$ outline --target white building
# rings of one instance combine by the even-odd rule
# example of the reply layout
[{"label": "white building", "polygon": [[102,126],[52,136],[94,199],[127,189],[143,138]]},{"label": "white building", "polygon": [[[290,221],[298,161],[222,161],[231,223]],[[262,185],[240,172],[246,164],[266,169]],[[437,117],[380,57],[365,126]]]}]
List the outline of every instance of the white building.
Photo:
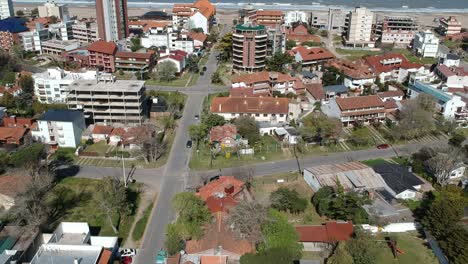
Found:
[{"label": "white building", "polygon": [[291,26],[293,23],[298,22],[307,23],[308,21],[308,16],[306,12],[302,11],[287,11],[285,14],[284,20],[284,24],[288,26]]},{"label": "white building", "polygon": [[86,128],[83,112],[74,110],[48,110],[42,117],[37,120],[37,128],[31,129],[31,134],[34,140],[39,141],[45,144],[56,145],[54,146],[76,148],[80,143],[82,134]]},{"label": "white building", "polygon": [[464,67],[459,66],[459,67],[454,66],[450,67],[448,67],[444,64],[439,64],[435,69],[434,71],[435,73],[445,85],[446,86],[450,88],[459,88],[463,89],[464,87],[468,87],[468,71],[465,70]]},{"label": "white building", "polygon": [[38,9],[39,17],[49,17],[54,16],[62,20],[68,20],[69,16],[68,9],[66,5],[64,5],[56,4],[55,1],[48,1],[41,6],[38,6]]},{"label": "white building", "polygon": [[425,30],[427,31],[423,31],[419,32],[415,35],[413,47],[413,51],[418,55],[425,57],[433,58],[437,57],[437,55],[439,47],[439,39],[429,30]]},{"label": "white building", "polygon": [[39,102],[44,103],[65,103],[67,98],[68,88],[71,83],[76,80],[92,80],[96,79],[97,75],[97,71],[75,72],[66,71],[59,68],[50,68],[45,72],[33,74],[32,76],[34,80],[34,91],[35,95]]},{"label": "white building", "polygon": [[31,264],[70,263],[90,264],[107,263],[117,254],[118,248],[118,237],[95,236],[91,236],[89,225],[83,222],[62,222],[52,234],[42,234],[43,242],[39,249],[30,263]]},{"label": "white building", "polygon": [[73,39],[72,31],[72,27],[74,23],[74,21],[64,21],[66,22],[62,22],[54,24],[49,25],[49,31],[51,34],[54,38],[66,41]]},{"label": "white building", "polygon": [[3,19],[14,16],[14,12],[12,0],[0,0],[0,19]]},{"label": "white building", "polygon": [[191,16],[188,20],[187,23],[187,27],[189,30],[197,28],[201,28],[202,29],[204,34],[209,34],[209,19],[202,14],[203,13],[197,12]]},{"label": "white building", "polygon": [[31,31],[23,32],[19,34],[20,38],[21,38],[22,46],[25,51],[29,51],[36,52],[40,53],[42,49],[42,42],[49,39],[49,29],[45,28],[41,28],[43,27],[41,26]]},{"label": "white building", "polygon": [[436,107],[445,118],[453,120],[457,120],[460,116],[464,116],[466,112],[466,104],[459,95],[454,95],[447,93],[428,84],[417,81],[413,83],[410,83],[407,94],[411,99],[415,99],[418,95],[424,93],[433,96],[436,100]]},{"label": "white building", "polygon": [[372,29],[374,18],[374,13],[364,7],[357,7],[355,10],[350,12],[348,16],[348,28],[346,34],[345,41],[347,46],[358,47],[375,47],[375,42],[372,38]]}]

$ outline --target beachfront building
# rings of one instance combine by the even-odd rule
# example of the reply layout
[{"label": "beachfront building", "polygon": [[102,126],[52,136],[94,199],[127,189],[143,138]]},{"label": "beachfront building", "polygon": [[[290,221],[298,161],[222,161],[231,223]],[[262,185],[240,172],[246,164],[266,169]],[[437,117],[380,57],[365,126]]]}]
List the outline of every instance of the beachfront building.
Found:
[{"label": "beachfront building", "polygon": [[311,26],[320,29],[326,30],[337,33],[339,35],[345,31],[345,26],[347,15],[343,10],[339,9],[330,8],[327,12],[321,11],[312,11],[309,22]]},{"label": "beachfront building", "polygon": [[146,104],[144,92],[145,92],[144,81],[140,81],[114,80],[113,77],[110,81],[90,80],[76,80],[69,86],[68,91],[67,104],[70,109],[77,109],[83,111],[86,119],[92,120],[96,124],[102,123],[107,124],[142,124],[145,116],[144,109]]},{"label": "beachfront building", "polygon": [[307,23],[308,21],[308,15],[306,12],[302,11],[296,11],[287,11],[285,14],[284,19],[284,23],[286,26],[290,26],[294,23],[298,22],[303,23]]},{"label": "beachfront building", "polygon": [[212,26],[215,20],[216,9],[214,5],[208,0],[197,0],[192,4],[174,4],[172,12],[172,21],[174,26],[190,30],[195,28],[202,29],[204,34],[209,34]]},{"label": "beachfront building", "polygon": [[385,16],[382,21],[377,24],[376,33],[379,37],[381,44],[392,44],[401,47],[405,47],[409,45],[413,39],[418,29],[418,26],[416,20],[410,17],[404,16]]},{"label": "beachfront building", "polygon": [[12,0],[0,0],[0,19],[5,19],[14,16],[14,12]]},{"label": "beachfront building", "polygon": [[66,5],[56,4],[55,1],[48,1],[41,6],[38,6],[38,11],[39,17],[50,17],[54,16],[58,18],[63,21],[64,20],[68,20],[69,16],[68,9]]},{"label": "beachfront building", "polygon": [[436,58],[439,48],[439,39],[429,30],[425,30],[427,31],[422,31],[417,33],[415,36],[413,46],[413,51],[418,55],[423,57]]},{"label": "beachfront building", "polygon": [[446,36],[450,36],[458,34],[461,32],[462,26],[461,22],[458,21],[455,16],[451,16],[448,18],[441,18],[439,21],[439,33],[442,35]]},{"label": "beachfront building", "polygon": [[250,21],[257,24],[258,25],[262,25],[266,27],[267,28],[276,29],[282,25],[284,24],[284,15],[283,11],[277,10],[257,10],[254,14],[254,15],[250,17]]},{"label": "beachfront building", "polygon": [[375,47],[375,42],[372,36],[372,30],[374,18],[374,13],[364,7],[357,7],[354,11],[350,11],[348,15],[348,21],[347,30],[345,38],[345,42],[346,46],[355,47]]},{"label": "beachfront building", "polygon": [[129,36],[128,21],[127,0],[96,0],[96,15],[99,37],[101,39],[107,41],[116,41],[124,39]]},{"label": "beachfront building", "polygon": [[233,37],[233,66],[234,70],[251,72],[264,70],[265,64],[267,53],[267,47],[268,37],[265,26],[261,25],[255,26],[251,24],[245,24],[241,25],[237,25]]}]

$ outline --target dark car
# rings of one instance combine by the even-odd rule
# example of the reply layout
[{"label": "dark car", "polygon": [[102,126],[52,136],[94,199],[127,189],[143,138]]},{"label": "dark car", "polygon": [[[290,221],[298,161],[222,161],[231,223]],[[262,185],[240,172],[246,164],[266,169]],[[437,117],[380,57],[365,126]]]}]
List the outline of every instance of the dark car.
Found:
[{"label": "dark car", "polygon": [[188,148],[191,148],[192,146],[192,140],[188,140],[186,144],[187,149]]},{"label": "dark car", "polygon": [[391,146],[388,144],[380,144],[382,145],[378,145],[377,148],[380,149],[387,149]]}]

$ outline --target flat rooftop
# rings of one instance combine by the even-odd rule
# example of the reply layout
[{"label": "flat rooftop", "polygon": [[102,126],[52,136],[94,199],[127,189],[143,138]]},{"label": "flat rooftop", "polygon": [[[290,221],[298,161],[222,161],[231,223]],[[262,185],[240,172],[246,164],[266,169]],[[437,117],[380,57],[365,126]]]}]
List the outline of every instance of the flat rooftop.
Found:
[{"label": "flat rooftop", "polygon": [[144,86],[145,81],[123,80],[118,80],[114,82],[101,82],[97,83],[96,80],[76,80],[69,86],[69,90],[88,91],[111,91],[120,92],[124,91],[133,92],[137,92],[141,90]]},{"label": "flat rooftop", "polygon": [[31,264],[35,264],[68,263],[74,263],[75,258],[76,260],[77,258],[80,264],[97,264],[103,248],[99,246],[79,245],[43,245],[39,250],[31,262]]}]

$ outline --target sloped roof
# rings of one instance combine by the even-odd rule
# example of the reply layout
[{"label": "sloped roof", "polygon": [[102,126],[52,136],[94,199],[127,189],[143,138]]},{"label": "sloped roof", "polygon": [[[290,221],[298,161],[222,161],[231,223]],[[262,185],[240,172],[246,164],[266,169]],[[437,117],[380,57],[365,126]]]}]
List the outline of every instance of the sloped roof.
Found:
[{"label": "sloped roof", "polygon": [[381,92],[380,91],[377,95],[381,98],[397,97],[404,96],[404,92],[398,89],[396,90]]},{"label": "sloped roof", "polygon": [[374,78],[375,76],[372,70],[369,65],[366,64],[364,60],[347,61],[343,60],[334,60],[330,62],[330,66],[334,67],[343,72],[345,76],[347,76],[354,79],[367,79]]},{"label": "sloped roof", "polygon": [[[409,62],[407,58],[403,54],[395,53],[391,53],[389,54],[365,57],[366,62],[376,73],[389,72],[395,69],[403,68],[406,69],[419,68],[423,66],[422,64],[413,63]],[[390,63],[393,61],[395,63]]]},{"label": "sloped roof", "polygon": [[226,264],[227,262],[227,256],[201,256],[200,259],[200,264]]},{"label": "sloped roof", "polygon": [[415,186],[424,184],[424,182],[411,172],[407,169],[409,168],[400,165],[387,162],[382,162],[377,165],[373,166],[374,171],[380,174],[390,188],[398,194],[406,190],[417,190],[413,187]]},{"label": "sloped roof", "polygon": [[334,56],[331,52],[324,48],[320,47],[313,47],[297,46],[292,49],[291,52],[293,54],[299,53],[303,61],[307,62],[308,61],[313,61],[326,59],[330,59],[334,58]]},{"label": "sloped roof", "polygon": [[313,84],[306,84],[305,87],[308,92],[317,100],[324,100],[325,98],[325,92],[322,86],[323,85],[319,83],[315,83]]},{"label": "sloped roof", "polygon": [[26,189],[27,185],[30,181],[30,177],[25,176],[24,176],[2,175],[4,176],[0,176],[0,193],[5,195],[8,196],[13,197],[22,192]]},{"label": "sloped roof", "polygon": [[213,181],[202,187],[201,187],[197,193],[201,198],[201,199],[205,201],[211,196],[218,194],[224,194],[225,192],[225,188],[230,186],[234,187],[234,191],[232,192],[231,196],[235,197],[237,194],[241,192],[245,184],[245,183],[239,180],[238,180],[233,176],[220,176],[218,180]]},{"label": "sloped roof", "polygon": [[111,42],[102,41],[98,41],[93,43],[88,47],[89,52],[90,51],[92,51],[106,54],[110,55],[114,55],[117,50],[117,47],[115,43]]},{"label": "sloped roof", "polygon": [[330,85],[328,86],[324,86],[323,89],[327,92],[343,93],[347,93],[348,92],[348,88],[344,85]]},{"label": "sloped roof", "polygon": [[198,8],[199,12],[204,16],[207,18],[209,18],[214,15],[215,15],[216,11],[216,9],[214,5],[209,2],[211,1],[207,0],[198,0],[192,5],[197,8]]},{"label": "sloped roof", "polygon": [[341,241],[345,241],[349,240],[352,236],[353,232],[353,225],[351,221],[347,222],[328,222],[323,225],[317,225],[297,226],[295,227],[296,231],[299,235],[299,242],[319,242],[324,243]]},{"label": "sloped roof", "polygon": [[209,134],[210,142],[219,142],[223,139],[227,137],[229,137],[235,139],[237,135],[237,128],[235,125],[231,124],[224,124],[226,125],[212,127]]},{"label": "sloped roof", "polygon": [[113,127],[109,126],[100,125],[96,125],[93,130],[92,134],[97,134],[110,135],[112,133],[113,129]]},{"label": "sloped roof", "polygon": [[31,127],[35,121],[34,119],[30,118],[15,117],[9,116],[11,117],[5,116],[3,119],[3,126],[6,127]]},{"label": "sloped roof", "polygon": [[0,127],[0,140],[2,141],[6,141],[13,140],[16,142],[17,142],[23,138],[28,130],[27,128],[19,127]]},{"label": "sloped roof", "polygon": [[192,40],[197,40],[201,42],[205,42],[207,38],[207,35],[204,34],[200,32],[195,32],[193,31],[189,33],[190,38],[194,39]]},{"label": "sloped roof", "polygon": [[214,113],[248,113],[271,114],[288,114],[289,110],[289,98],[258,97],[214,97],[211,107],[211,111]]},{"label": "sloped roof", "polygon": [[359,109],[363,108],[376,107],[384,107],[384,104],[382,100],[376,95],[371,95],[369,96],[360,96],[354,97],[340,98],[336,98],[336,102],[342,111],[347,110]]},{"label": "sloped roof", "polygon": [[251,73],[234,76],[231,81],[233,83],[238,83],[242,82],[247,84],[251,84],[261,82],[267,82],[272,78],[276,78],[274,79],[278,82],[283,82],[294,81],[297,79],[289,75],[277,72],[276,72],[260,71],[262,72]]},{"label": "sloped roof", "polygon": [[0,21],[0,31],[3,32],[17,33],[21,32],[28,31],[28,29],[25,25],[25,21],[23,19],[11,17],[1,20]]}]

